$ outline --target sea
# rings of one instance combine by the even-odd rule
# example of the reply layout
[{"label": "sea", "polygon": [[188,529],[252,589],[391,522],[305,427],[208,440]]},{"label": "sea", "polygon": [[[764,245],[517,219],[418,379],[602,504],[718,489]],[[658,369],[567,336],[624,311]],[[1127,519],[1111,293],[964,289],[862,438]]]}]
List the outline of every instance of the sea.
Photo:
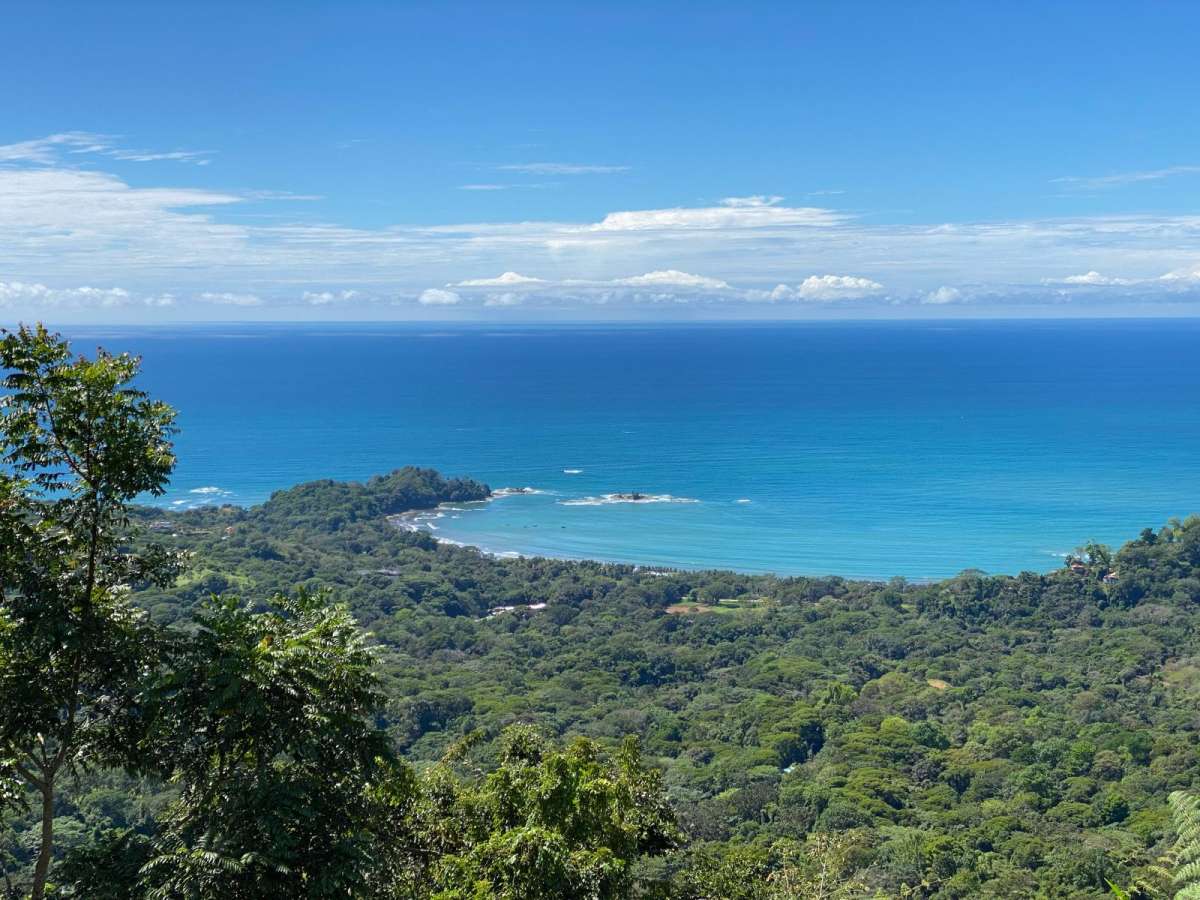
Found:
[{"label": "sea", "polygon": [[411,463],[526,491],[419,516],[417,525],[438,537],[495,553],[622,561],[650,566],[880,578],[933,579],[976,568],[993,574],[1050,570],[1087,540],[1117,544],[1200,509],[1200,320],[1119,320],[852,322],[656,325],[237,324],[131,328],[82,326],[63,329],[82,352],[100,346],[143,356],[142,387],[179,409],[178,464],[167,495],[150,501],[175,510],[210,504],[258,505],[276,491],[313,479],[361,480]]}]

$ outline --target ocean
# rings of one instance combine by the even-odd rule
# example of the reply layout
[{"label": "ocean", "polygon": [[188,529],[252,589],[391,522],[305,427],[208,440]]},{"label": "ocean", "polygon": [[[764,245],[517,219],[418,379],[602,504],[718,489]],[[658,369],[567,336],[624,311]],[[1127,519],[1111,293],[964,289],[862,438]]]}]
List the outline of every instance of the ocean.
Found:
[{"label": "ocean", "polygon": [[175,510],[210,503],[259,504],[274,491],[314,478],[361,479],[411,463],[532,491],[423,518],[435,535],[495,552],[788,574],[937,578],[973,568],[995,573],[1049,570],[1087,539],[1117,544],[1172,517],[1200,511],[1200,320],[1033,321],[545,326],[390,324],[67,328],[79,349],[129,350],[144,356],[143,387],[179,408],[178,466],[168,495],[156,501]]}]

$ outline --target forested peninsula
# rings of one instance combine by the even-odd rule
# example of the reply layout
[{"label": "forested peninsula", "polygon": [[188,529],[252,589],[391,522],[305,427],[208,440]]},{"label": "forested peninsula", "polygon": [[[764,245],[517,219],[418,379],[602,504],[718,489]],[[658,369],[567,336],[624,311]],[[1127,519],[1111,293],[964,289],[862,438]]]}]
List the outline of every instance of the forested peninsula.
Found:
[{"label": "forested peninsula", "polygon": [[172,467],[173,410],[134,389],[138,361],[125,356],[80,357],[42,328],[3,334],[1,363],[6,375],[0,434],[0,885],[9,897],[663,898],[1159,898],[1200,896],[1200,518],[1153,525],[1118,550],[1086,544],[1053,572],[994,576],[971,570],[935,584],[760,576],[492,556],[396,526],[395,515],[489,496],[487,485],[408,467],[360,484],[319,481],[278,492],[261,506],[168,511],[135,503],[164,489]]}]

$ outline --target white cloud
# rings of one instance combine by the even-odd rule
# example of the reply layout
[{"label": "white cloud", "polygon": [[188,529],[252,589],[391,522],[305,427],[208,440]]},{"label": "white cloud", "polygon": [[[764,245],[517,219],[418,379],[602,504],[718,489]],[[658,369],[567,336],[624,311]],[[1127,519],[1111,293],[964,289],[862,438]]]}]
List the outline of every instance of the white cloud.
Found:
[{"label": "white cloud", "polygon": [[1173,269],[1165,274],[1159,276],[1159,281],[1200,281],[1200,263],[1196,263],[1191,265],[1185,265],[1177,269]]},{"label": "white cloud", "polygon": [[963,299],[963,293],[957,288],[950,286],[941,286],[925,295],[921,301],[924,304],[939,305],[951,304],[956,303]]},{"label": "white cloud", "polygon": [[106,153],[113,158],[125,161],[147,162],[154,161],[171,161],[188,162],[201,166],[207,165],[212,161],[207,157],[211,156],[211,151],[180,151],[158,152],[130,151],[114,149]]},{"label": "white cloud", "polygon": [[508,171],[526,174],[553,175],[613,174],[623,173],[629,171],[630,167],[626,165],[597,165],[545,162],[501,165],[497,167],[500,171]]},{"label": "white cloud", "polygon": [[504,307],[520,305],[524,298],[519,294],[512,292],[507,292],[499,294],[489,294],[485,297],[484,306],[491,307]]},{"label": "white cloud", "polygon": [[129,292],[121,288],[98,288],[86,286],[64,292],[61,296],[79,303],[80,305],[121,306],[131,302],[131,296]]},{"label": "white cloud", "polygon": [[714,207],[660,209],[615,212],[607,215],[598,223],[588,227],[592,231],[609,232],[702,229],[706,230],[760,228],[771,226],[829,226],[841,222],[845,217],[826,209],[803,207],[788,207],[764,204],[756,205],[725,205]]},{"label": "white cloud", "polygon": [[1058,279],[1046,279],[1043,283],[1050,284],[1076,285],[1089,286],[1124,286],[1135,284],[1135,280],[1117,277],[1105,276],[1093,269],[1083,274],[1073,275]]},{"label": "white cloud", "polygon": [[0,146],[0,162],[19,162],[46,165],[54,164],[65,154],[78,155],[83,154],[100,155],[123,161],[143,162],[162,161],[176,161],[206,166],[210,161],[211,151],[148,151],[134,150],[118,147],[111,136],[75,131],[55,134],[42,138]]},{"label": "white cloud", "polygon": [[42,284],[28,284],[20,282],[0,282],[0,306],[10,306],[18,302],[35,302],[40,301],[49,296],[50,289]]},{"label": "white cloud", "polygon": [[883,291],[883,285],[866,277],[829,275],[817,276],[807,277],[800,285],[798,289],[801,298],[823,300],[862,297]]},{"label": "white cloud", "polygon": [[544,283],[542,279],[522,275],[513,271],[507,271],[498,276],[489,278],[466,279],[450,285],[456,287],[476,287],[499,286],[528,285]]},{"label": "white cloud", "polygon": [[[358,305],[341,305],[346,291],[360,292],[362,304],[400,295],[407,306],[431,283],[444,286],[423,304],[482,308],[489,297],[519,296],[527,309],[686,302],[700,307],[736,302],[857,300],[865,304],[944,302],[953,296],[938,285],[969,285],[971,306],[1048,303],[1060,294],[1081,305],[1179,303],[1200,293],[1200,215],[1111,215],[971,223],[874,223],[828,208],[788,206],[777,194],[727,198],[710,206],[621,210],[582,223],[540,220],[364,226],[240,214],[251,202],[312,196],[248,190],[222,191],[143,181],[138,187],[111,173],[61,163],[87,153],[103,161],[112,142],[95,134],[68,132],[0,148],[0,265],[13,309],[13,285],[121,285],[130,297],[54,288],[62,309],[143,308],[171,295],[182,316],[241,305],[262,307],[261,315],[302,302],[315,314],[335,315]],[[22,295],[21,305],[56,302]],[[803,275],[814,272],[871,272],[861,275]],[[487,272],[504,273],[493,277],[462,277]]]},{"label": "white cloud", "polygon": [[0,146],[0,162],[23,162],[49,165],[56,161],[63,149],[72,152],[101,151],[107,149],[106,139],[101,136],[83,132],[65,132],[41,138]]},{"label": "white cloud", "polygon": [[306,291],[303,295],[304,302],[314,306],[324,306],[349,302],[361,296],[359,291],[352,290],[344,290],[335,292],[331,291],[312,292]]},{"label": "white cloud", "polygon": [[727,207],[738,208],[755,208],[775,206],[781,202],[784,198],[778,195],[752,195],[744,197],[728,197],[721,200],[720,204]]},{"label": "white cloud", "polygon": [[1176,176],[1200,174],[1200,165],[1180,165],[1151,170],[1130,172],[1091,177],[1079,176],[1068,176],[1052,179],[1052,182],[1085,189],[1097,189],[1117,187],[1135,183],[1160,180]]},{"label": "white cloud", "polygon": [[51,309],[101,309],[128,306],[138,304],[151,307],[172,306],[175,301],[173,296],[168,294],[137,297],[128,290],[116,287],[100,288],[89,286],[53,288],[41,283],[11,281],[0,283],[0,308],[26,309],[32,311]]},{"label": "white cloud", "polygon": [[[672,302],[685,303],[702,298],[708,303],[736,297],[741,293],[723,280],[690,273],[675,269],[661,269],[634,276],[605,279],[567,278],[550,280],[526,276],[510,271],[493,278],[468,279],[448,284],[447,288],[455,288],[461,301],[468,304],[474,302],[485,307],[528,305],[544,308],[579,305],[631,304]],[[498,287],[509,288],[499,292],[485,290]]]},{"label": "white cloud", "polygon": [[1200,265],[1180,268],[1168,272],[1160,276],[1158,280],[1172,287],[1180,287],[1194,285],[1200,285]]},{"label": "white cloud", "polygon": [[131,281],[153,269],[161,273],[160,286],[174,282],[172,271],[230,266],[254,257],[246,243],[246,227],[218,223],[196,210],[236,204],[241,198],[231,194],[184,188],[134,188],[112,175],[91,171],[55,168],[0,168],[0,237],[5,269],[35,281],[46,276]]},{"label": "white cloud", "polygon": [[213,304],[246,307],[259,306],[263,304],[263,300],[257,295],[246,293],[224,292],[202,292],[199,297],[202,301]]},{"label": "white cloud", "polygon": [[418,302],[423,305],[455,305],[461,303],[461,298],[459,294],[453,291],[446,290],[435,288],[430,288],[423,291],[418,298]]},{"label": "white cloud", "polygon": [[714,290],[730,289],[730,285],[722,280],[670,269],[671,270],[658,270],[635,276],[615,280],[611,283],[632,286],[673,286]]},{"label": "white cloud", "polygon": [[324,195],[298,194],[286,191],[262,190],[243,191],[239,196],[245,199],[252,200],[302,201],[317,201],[325,199]]},{"label": "white cloud", "polygon": [[796,287],[779,284],[768,294],[768,299],[775,301],[786,300],[799,300],[825,302],[841,300],[859,299],[877,294],[883,290],[883,285],[869,278],[855,276],[833,275],[814,275],[806,278]]}]

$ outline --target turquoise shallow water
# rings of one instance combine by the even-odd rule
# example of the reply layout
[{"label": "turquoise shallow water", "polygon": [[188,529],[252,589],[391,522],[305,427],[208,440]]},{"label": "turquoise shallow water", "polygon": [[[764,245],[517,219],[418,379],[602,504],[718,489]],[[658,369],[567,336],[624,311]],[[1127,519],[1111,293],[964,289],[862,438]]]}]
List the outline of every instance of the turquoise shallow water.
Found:
[{"label": "turquoise shallow water", "polygon": [[[165,504],[179,508],[207,502],[256,503],[277,489],[314,478],[359,479],[409,463],[540,490],[430,520],[438,535],[493,550],[738,570],[937,578],[972,566],[994,572],[1053,568],[1061,554],[1091,538],[1117,543],[1169,518],[1200,510],[1200,404],[1199,321],[1120,321],[877,323],[588,327],[448,327],[423,325],[235,326],[158,329],[70,329],[83,348],[99,343],[144,354],[146,387],[180,408],[179,467]],[[696,501],[633,503],[577,502],[632,491]]]}]

